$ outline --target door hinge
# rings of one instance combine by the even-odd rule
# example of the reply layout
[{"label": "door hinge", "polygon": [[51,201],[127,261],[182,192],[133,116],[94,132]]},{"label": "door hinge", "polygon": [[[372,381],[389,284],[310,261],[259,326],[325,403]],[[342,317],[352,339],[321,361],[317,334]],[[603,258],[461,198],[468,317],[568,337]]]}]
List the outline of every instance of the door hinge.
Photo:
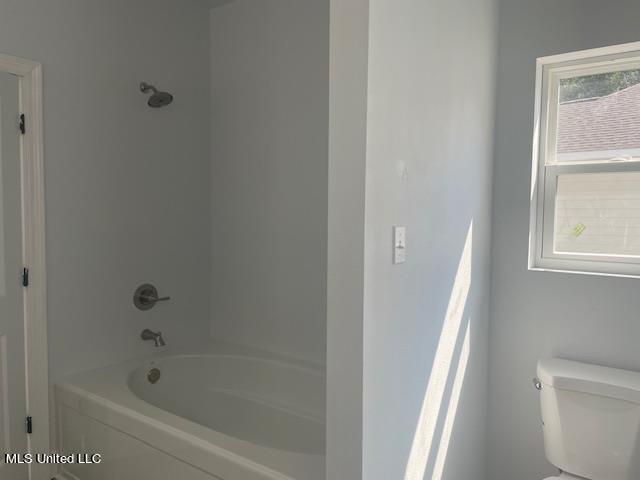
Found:
[{"label": "door hinge", "polygon": [[23,287],[28,287],[29,285],[29,269],[25,267],[24,269],[23,267],[22,278],[22,283]]},{"label": "door hinge", "polygon": [[23,133],[23,136],[26,132],[26,119],[25,114],[20,114],[19,119],[19,128],[22,135]]},{"label": "door hinge", "polygon": [[33,420],[31,416],[27,416],[26,419],[26,429],[28,434],[32,434],[33,432]]}]

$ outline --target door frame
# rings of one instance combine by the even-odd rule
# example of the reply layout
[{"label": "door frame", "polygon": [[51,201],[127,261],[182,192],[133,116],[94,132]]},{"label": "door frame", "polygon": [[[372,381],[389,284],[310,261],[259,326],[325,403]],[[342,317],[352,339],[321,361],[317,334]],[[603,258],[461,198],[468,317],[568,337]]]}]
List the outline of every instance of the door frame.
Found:
[{"label": "door frame", "polygon": [[[0,72],[10,73],[19,77],[19,100],[20,110],[26,117],[26,132],[20,138],[23,245],[23,264],[29,271],[29,286],[23,289],[25,340],[26,411],[34,420],[33,434],[28,435],[28,447],[30,453],[50,453],[48,353],[46,296],[45,228],[44,170],[43,153],[43,102],[42,67],[40,63],[0,53]],[[42,480],[50,478],[50,465],[33,463],[29,467],[31,480]]]}]

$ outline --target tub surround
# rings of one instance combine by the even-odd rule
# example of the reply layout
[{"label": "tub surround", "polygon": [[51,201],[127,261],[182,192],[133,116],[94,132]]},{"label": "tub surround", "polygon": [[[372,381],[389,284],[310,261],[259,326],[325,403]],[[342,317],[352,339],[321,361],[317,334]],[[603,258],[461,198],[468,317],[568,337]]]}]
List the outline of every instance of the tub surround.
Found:
[{"label": "tub surround", "polygon": [[[43,67],[44,132],[49,364],[50,375],[53,380],[86,369],[98,368],[145,354],[152,347],[136,338],[144,327],[162,331],[172,344],[189,346],[208,336],[211,305],[201,300],[209,295],[209,259],[211,246],[209,204],[210,192],[208,148],[208,5],[201,0],[141,0],[133,2],[121,0],[4,0],[0,2],[0,51],[40,62]],[[150,280],[173,299],[150,312],[137,311],[130,300],[136,286]],[[162,110],[149,109],[138,87],[141,80],[154,82],[176,95],[174,103]],[[177,316],[190,320],[176,323]]]},{"label": "tub surround", "polygon": [[210,331],[213,338],[281,353],[325,364],[326,340],[328,114],[329,66],[329,0],[237,0],[210,11],[211,161],[211,221],[212,235],[211,320]]}]

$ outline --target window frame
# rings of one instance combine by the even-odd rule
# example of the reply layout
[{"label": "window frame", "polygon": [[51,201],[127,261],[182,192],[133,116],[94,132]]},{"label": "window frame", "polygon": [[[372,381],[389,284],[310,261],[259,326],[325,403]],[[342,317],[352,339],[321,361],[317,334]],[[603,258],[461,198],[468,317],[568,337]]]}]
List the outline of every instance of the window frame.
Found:
[{"label": "window frame", "polygon": [[557,128],[550,128],[550,125],[557,125],[558,88],[554,88],[564,78],[623,70],[640,67],[640,42],[632,43],[538,58],[536,64],[536,76],[530,205],[529,270],[547,271],[640,278],[640,257],[629,257],[601,254],[584,254],[556,253],[553,248],[555,224],[556,195],[558,176],[562,174],[640,172],[640,157],[627,160],[598,160],[593,158],[573,161],[556,161],[556,142]]}]

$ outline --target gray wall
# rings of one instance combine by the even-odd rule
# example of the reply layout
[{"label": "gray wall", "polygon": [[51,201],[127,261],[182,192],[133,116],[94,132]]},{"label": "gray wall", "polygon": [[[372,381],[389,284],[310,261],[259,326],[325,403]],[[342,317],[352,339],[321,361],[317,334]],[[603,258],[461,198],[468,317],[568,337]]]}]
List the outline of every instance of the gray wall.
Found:
[{"label": "gray wall", "polygon": [[314,0],[273,0],[268,2],[240,0],[211,10],[211,138],[213,234],[212,337],[230,342],[253,346],[306,359],[318,363],[324,363],[326,346],[327,196],[329,38],[329,2]]},{"label": "gray wall", "polygon": [[[66,373],[104,365],[152,351],[152,346],[139,340],[139,332],[146,327],[163,331],[170,346],[187,345],[206,335],[209,315],[208,290],[210,242],[208,136],[208,45],[207,2],[159,0],[0,0],[0,51],[44,63],[45,179],[46,183],[49,341],[51,377],[55,379]],[[156,283],[161,293],[173,296],[171,302],[144,313],[134,309],[131,299],[135,286],[147,281]],[[137,84],[144,79],[175,93],[175,103],[163,110],[149,110]]]},{"label": "gray wall", "polygon": [[326,463],[328,480],[362,479],[362,412],[364,255],[367,104],[368,50],[369,30],[369,0],[331,0],[330,41],[330,90],[328,208],[327,377],[327,450]]},{"label": "gray wall", "polygon": [[639,40],[640,3],[630,0],[604,2],[596,0],[508,0],[501,3],[499,38],[499,62],[494,203],[491,361],[490,434],[488,442],[491,446],[489,476],[490,480],[538,480],[556,471],[545,460],[541,434],[538,396],[531,383],[538,358],[554,356],[640,370],[640,351],[636,342],[640,336],[638,280],[526,271],[527,255],[532,126],[536,57]]},{"label": "gray wall", "polygon": [[[485,429],[487,368],[491,188],[493,147],[496,8],[492,0],[402,0],[398,1],[370,0],[368,139],[366,201],[364,363],[364,478],[371,479],[483,479],[485,468]],[[395,266],[391,265],[392,225],[407,225],[407,263]]]}]

